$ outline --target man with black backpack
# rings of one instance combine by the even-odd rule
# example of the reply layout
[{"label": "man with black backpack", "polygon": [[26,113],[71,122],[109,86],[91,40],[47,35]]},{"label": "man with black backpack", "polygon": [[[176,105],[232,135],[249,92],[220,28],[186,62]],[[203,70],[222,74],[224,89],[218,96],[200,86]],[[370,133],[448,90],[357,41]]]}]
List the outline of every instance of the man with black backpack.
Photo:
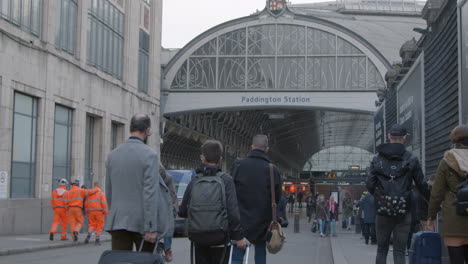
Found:
[{"label": "man with black backpack", "polygon": [[[202,151],[201,160],[203,164],[199,169],[197,177],[188,185],[181,205],[179,209],[179,217],[188,218],[188,228],[189,238],[193,244],[192,246],[195,250],[195,263],[200,264],[219,264],[228,263],[229,259],[229,245],[231,240],[236,241],[236,246],[240,248],[246,248],[248,241],[244,238],[242,229],[240,223],[239,211],[234,183],[231,176],[221,171],[222,156],[223,150],[222,144],[219,141],[209,140],[202,145]],[[193,264],[193,252],[191,252],[191,261]]]},{"label": "man with black backpack", "polygon": [[405,264],[405,259],[406,245],[411,226],[410,200],[413,182],[420,193],[428,198],[428,189],[427,185],[424,181],[424,176],[418,159],[405,148],[404,144],[406,140],[407,132],[403,126],[396,124],[391,127],[388,137],[391,143],[383,144],[377,147],[377,155],[375,155],[371,163],[370,174],[367,180],[367,187],[369,191],[375,198],[375,204],[377,212],[376,225],[377,240],[378,248],[376,260],[376,264],[385,264],[386,262],[390,241],[390,237],[393,231],[394,264]]}]

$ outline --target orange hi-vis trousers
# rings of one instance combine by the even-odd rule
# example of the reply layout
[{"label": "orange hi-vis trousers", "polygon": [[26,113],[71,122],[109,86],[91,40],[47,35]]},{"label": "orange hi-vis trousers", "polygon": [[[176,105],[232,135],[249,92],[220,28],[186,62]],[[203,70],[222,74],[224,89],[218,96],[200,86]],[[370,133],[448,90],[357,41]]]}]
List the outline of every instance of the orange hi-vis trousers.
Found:
[{"label": "orange hi-vis trousers", "polygon": [[68,222],[67,209],[65,208],[54,208],[54,216],[52,226],[50,232],[51,233],[55,234],[57,231],[59,223],[61,226],[61,239],[66,239],[67,237],[67,228]]},{"label": "orange hi-vis trousers", "polygon": [[101,211],[87,211],[89,226],[88,232],[95,232],[96,237],[100,237],[103,231],[105,220],[105,216],[103,212]]},{"label": "orange hi-vis trousers", "polygon": [[68,210],[68,216],[70,227],[71,232],[77,231],[79,234],[82,227],[84,218],[82,212],[82,208],[80,207],[69,207]]}]

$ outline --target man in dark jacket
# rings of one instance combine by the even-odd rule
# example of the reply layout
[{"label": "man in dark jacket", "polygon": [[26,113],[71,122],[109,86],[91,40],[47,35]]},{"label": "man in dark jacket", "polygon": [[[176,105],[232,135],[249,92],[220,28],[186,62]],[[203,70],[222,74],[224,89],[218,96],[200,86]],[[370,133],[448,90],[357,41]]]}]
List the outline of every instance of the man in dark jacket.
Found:
[{"label": "man in dark jacket", "polygon": [[400,125],[397,124],[391,127],[388,137],[391,143],[381,145],[377,147],[378,154],[373,158],[370,168],[370,174],[367,180],[367,187],[370,193],[374,195],[377,205],[377,211],[376,226],[378,249],[376,260],[376,264],[385,264],[389,248],[390,238],[393,231],[394,259],[394,264],[405,264],[405,257],[406,245],[411,225],[411,214],[409,211],[410,202],[409,202],[413,181],[421,194],[428,196],[428,189],[427,185],[424,181],[424,176],[419,162],[417,158],[405,149],[404,145],[407,133],[406,129]]},{"label": "man in dark jacket", "polygon": [[[226,206],[228,219],[229,237],[230,240],[235,240],[237,248],[241,248],[245,249],[248,243],[243,234],[242,228],[240,224],[239,210],[236,197],[236,190],[231,176],[225,173],[220,176],[225,186]],[[214,176],[221,172],[221,168],[223,148],[219,141],[209,140],[203,144],[201,157],[203,165],[199,169],[202,177],[205,176]],[[229,251],[221,245],[211,247],[195,243],[195,264],[211,264],[228,263],[229,259]],[[178,213],[180,217],[187,218],[188,216],[188,208],[191,198],[194,181],[191,181],[187,187]]]},{"label": "man in dark jacket", "polygon": [[[255,245],[255,264],[266,264],[266,235],[268,227],[272,219],[272,207],[269,160],[267,153],[269,151],[268,138],[264,135],[258,135],[253,138],[252,149],[247,158],[237,161],[233,166],[232,173],[236,187],[237,195],[241,218],[241,223],[247,239]],[[281,195],[281,180],[279,170],[274,166],[274,187],[276,203],[278,203]],[[241,264],[245,251],[238,248],[234,248],[233,259],[233,264]]]},{"label": "man in dark jacket", "polygon": [[367,244],[369,244],[369,240],[370,238],[372,244],[376,244],[376,237],[375,224],[376,212],[375,208],[374,197],[369,193],[367,193],[364,197],[359,203],[360,208],[362,209],[363,215],[363,231],[366,245]]}]

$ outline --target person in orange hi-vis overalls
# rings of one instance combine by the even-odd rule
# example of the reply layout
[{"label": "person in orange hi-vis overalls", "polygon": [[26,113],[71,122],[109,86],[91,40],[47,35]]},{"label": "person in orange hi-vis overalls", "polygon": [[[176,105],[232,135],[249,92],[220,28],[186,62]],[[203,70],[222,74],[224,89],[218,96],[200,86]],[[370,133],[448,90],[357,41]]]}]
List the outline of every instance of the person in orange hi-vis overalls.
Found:
[{"label": "person in orange hi-vis overalls", "polygon": [[105,217],[108,213],[108,206],[105,194],[101,190],[99,187],[99,183],[95,181],[94,186],[94,190],[97,192],[88,196],[85,202],[86,215],[88,216],[88,221],[89,225],[88,234],[85,240],[85,244],[88,244],[91,237],[94,232],[96,237],[95,243],[96,247],[100,245],[100,238],[104,227]]},{"label": "person in orange hi-vis overalls", "polygon": [[66,179],[61,179],[59,182],[59,187],[52,192],[51,197],[51,205],[54,212],[54,216],[49,238],[52,242],[54,240],[54,236],[57,231],[59,223],[61,226],[61,240],[67,240],[67,227],[68,223],[67,212],[67,201],[64,197],[67,192],[67,185],[68,183]]},{"label": "person in orange hi-vis overalls", "polygon": [[84,219],[82,211],[83,207],[83,199],[89,197],[87,196],[91,195],[97,192],[92,189],[83,189],[79,187],[80,185],[78,180],[76,180],[71,183],[72,187],[65,195],[65,199],[67,200],[68,208],[68,220],[70,225],[70,229],[72,233],[72,237],[74,242],[78,241],[78,236],[83,225],[83,221]]}]

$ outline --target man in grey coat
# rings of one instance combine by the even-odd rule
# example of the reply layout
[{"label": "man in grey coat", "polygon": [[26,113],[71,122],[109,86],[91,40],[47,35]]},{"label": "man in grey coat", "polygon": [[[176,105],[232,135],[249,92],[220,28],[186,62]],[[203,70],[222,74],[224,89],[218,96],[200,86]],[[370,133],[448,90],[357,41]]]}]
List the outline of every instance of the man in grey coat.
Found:
[{"label": "man in grey coat", "polygon": [[153,250],[158,234],[165,232],[164,227],[158,220],[159,206],[158,202],[161,192],[160,188],[159,159],[156,152],[145,143],[151,134],[151,121],[148,115],[138,114],[132,117],[130,127],[131,137],[119,146],[108,155],[106,166],[106,194],[110,210],[106,220],[105,229],[112,235],[112,250],[132,250],[135,243],[137,250],[143,239],[149,243],[144,243],[143,250],[149,252]]}]

